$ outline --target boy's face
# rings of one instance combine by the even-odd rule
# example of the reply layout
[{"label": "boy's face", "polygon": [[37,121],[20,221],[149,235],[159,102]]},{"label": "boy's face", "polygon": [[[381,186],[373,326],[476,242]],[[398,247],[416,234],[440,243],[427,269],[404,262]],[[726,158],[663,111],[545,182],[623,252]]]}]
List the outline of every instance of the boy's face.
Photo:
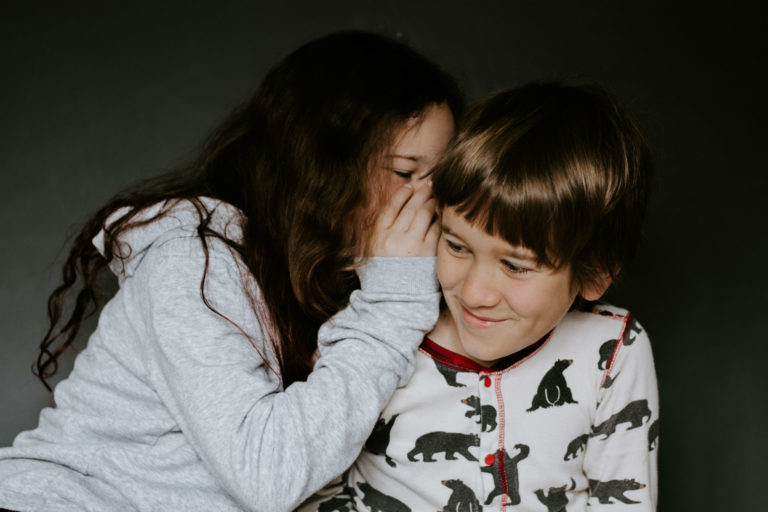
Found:
[{"label": "boy's face", "polygon": [[442,210],[442,234],[438,245],[437,260],[437,273],[450,314],[442,316],[432,335],[435,342],[484,366],[491,366],[498,360],[536,342],[556,325],[568,311],[579,291],[572,289],[570,267],[566,266],[558,270],[537,265],[534,252],[522,247],[516,247],[473,226],[452,208]]}]

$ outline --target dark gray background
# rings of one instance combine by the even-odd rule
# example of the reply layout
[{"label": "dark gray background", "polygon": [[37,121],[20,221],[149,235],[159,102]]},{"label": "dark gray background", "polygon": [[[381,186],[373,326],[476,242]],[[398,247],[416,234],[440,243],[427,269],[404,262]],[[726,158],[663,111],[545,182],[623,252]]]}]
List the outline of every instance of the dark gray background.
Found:
[{"label": "dark gray background", "polygon": [[2,211],[0,285],[0,445],[10,444],[16,432],[36,426],[39,410],[51,400],[29,370],[45,328],[45,301],[56,281],[68,238],[85,218],[121,187],[186,161],[207,131],[250,94],[268,67],[305,40],[339,28],[361,28],[401,34],[460,78],[471,100],[492,90],[534,80],[577,77],[599,81],[628,103],[650,136],[658,166],[644,247],[608,300],[632,309],[650,331],[661,389],[660,511],[759,510],[763,507],[768,458],[765,327],[759,328],[767,301],[765,129],[766,112],[765,11],[743,5],[724,4],[712,11],[703,3],[656,5],[645,2],[444,1],[438,2],[225,2],[202,2],[3,2],[0,18],[0,207]]}]

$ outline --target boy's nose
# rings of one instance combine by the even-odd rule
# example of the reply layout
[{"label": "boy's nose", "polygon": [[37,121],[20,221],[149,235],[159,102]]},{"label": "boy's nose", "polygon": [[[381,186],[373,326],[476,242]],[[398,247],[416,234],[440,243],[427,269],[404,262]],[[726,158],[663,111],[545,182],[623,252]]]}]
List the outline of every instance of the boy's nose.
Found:
[{"label": "boy's nose", "polygon": [[488,272],[474,264],[465,276],[461,290],[461,298],[465,305],[472,308],[481,307],[488,307],[495,306],[499,301],[499,292],[495,285],[492,275]]}]

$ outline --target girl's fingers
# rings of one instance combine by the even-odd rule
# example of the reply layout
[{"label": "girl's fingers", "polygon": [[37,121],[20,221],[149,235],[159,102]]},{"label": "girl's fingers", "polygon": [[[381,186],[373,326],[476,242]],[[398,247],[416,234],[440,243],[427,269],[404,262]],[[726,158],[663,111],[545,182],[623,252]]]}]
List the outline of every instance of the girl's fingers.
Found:
[{"label": "girl's fingers", "polygon": [[384,229],[391,227],[400,214],[405,204],[414,193],[414,189],[410,184],[406,184],[398,189],[387,202],[383,207],[380,212],[377,219],[377,227]]},{"label": "girl's fingers", "polygon": [[421,206],[414,214],[410,225],[407,229],[413,232],[415,236],[421,237],[423,239],[434,220],[435,216],[435,208],[436,204],[434,199],[431,198],[424,202]]},{"label": "girl's fingers", "polygon": [[435,214],[435,200],[431,198],[431,187],[423,186],[415,188],[407,185],[397,190],[379,213],[373,232],[368,240],[366,248],[366,255],[371,256],[396,257],[419,256],[435,256],[439,229]]},{"label": "girl's fingers", "polygon": [[[404,231],[409,230],[418,212],[425,207],[425,205],[431,198],[431,187],[422,186],[416,189],[412,195],[405,203],[391,225],[393,229]],[[434,206],[432,206],[431,211],[434,211]]]}]

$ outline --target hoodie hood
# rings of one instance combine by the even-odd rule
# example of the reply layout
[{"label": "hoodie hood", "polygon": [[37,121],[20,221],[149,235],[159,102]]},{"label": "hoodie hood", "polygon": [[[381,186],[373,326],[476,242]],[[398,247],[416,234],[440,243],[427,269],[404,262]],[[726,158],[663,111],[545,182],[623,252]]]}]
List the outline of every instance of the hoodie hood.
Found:
[{"label": "hoodie hood", "polygon": [[[167,212],[163,216],[148,224],[130,229],[122,233],[119,237],[117,255],[109,263],[109,267],[116,276],[120,284],[133,274],[150,248],[172,239],[184,237],[198,237],[197,230],[200,223],[200,217],[196,208],[190,200],[167,200],[148,207],[138,213],[130,222],[149,219],[164,211]],[[242,225],[244,217],[241,211],[229,204],[219,200],[201,197],[200,201],[206,210],[211,213],[209,228],[238,243],[242,241]],[[105,232],[103,228],[91,241],[101,254],[105,255]],[[114,212],[106,219],[105,226],[109,226],[129,211],[131,207],[121,207]]]}]

